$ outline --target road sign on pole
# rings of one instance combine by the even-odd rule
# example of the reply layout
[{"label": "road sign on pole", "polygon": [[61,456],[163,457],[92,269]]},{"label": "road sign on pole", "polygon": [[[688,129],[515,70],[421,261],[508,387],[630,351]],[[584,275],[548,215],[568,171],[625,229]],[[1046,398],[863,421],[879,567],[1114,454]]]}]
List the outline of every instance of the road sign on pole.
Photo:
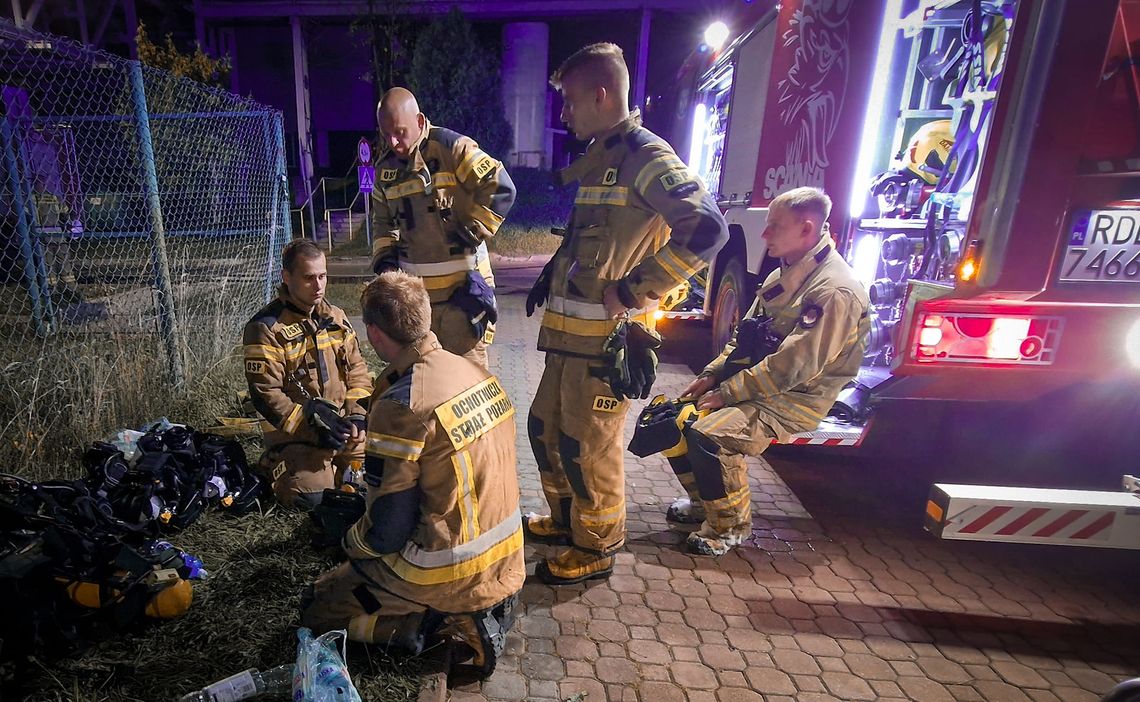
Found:
[{"label": "road sign on pole", "polygon": [[363,193],[370,193],[373,191],[375,176],[375,170],[373,166],[367,165],[362,166],[358,166],[359,191]]},{"label": "road sign on pole", "polygon": [[361,165],[369,165],[371,162],[371,146],[366,137],[361,137],[358,143],[358,156]]}]

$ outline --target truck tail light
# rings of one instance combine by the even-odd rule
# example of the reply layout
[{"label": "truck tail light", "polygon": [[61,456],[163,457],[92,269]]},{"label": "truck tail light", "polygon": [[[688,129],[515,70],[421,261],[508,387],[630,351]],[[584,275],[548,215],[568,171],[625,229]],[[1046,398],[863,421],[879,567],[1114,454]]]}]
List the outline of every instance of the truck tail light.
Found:
[{"label": "truck tail light", "polygon": [[921,313],[916,318],[917,328],[914,335],[913,358],[920,363],[1048,365],[1053,363],[1063,326],[1061,318],[1029,315],[969,314],[943,314]]}]

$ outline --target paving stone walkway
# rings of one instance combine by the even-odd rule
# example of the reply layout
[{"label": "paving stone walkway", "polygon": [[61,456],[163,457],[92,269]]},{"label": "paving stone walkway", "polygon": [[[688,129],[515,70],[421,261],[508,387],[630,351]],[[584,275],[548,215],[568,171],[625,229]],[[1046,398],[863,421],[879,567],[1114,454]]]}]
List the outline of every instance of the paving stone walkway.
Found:
[{"label": "paving stone walkway", "polygon": [[[664,507],[681,492],[663,458],[638,459],[626,454],[629,541],[608,581],[558,588],[529,581],[522,592],[523,611],[494,677],[450,691],[454,701],[509,700],[596,702],[768,702],[853,700],[1094,702],[1118,680],[1140,673],[1140,603],[1134,595],[1140,559],[1131,551],[1094,555],[1057,549],[938,541],[923,533],[913,512],[867,496],[875,486],[798,472],[795,494],[765,460],[751,464],[755,532],[749,543],[721,559],[687,556],[678,548],[685,535],[665,523]],[[523,511],[545,512],[536,466],[526,436],[526,415],[544,363],[535,346],[538,318],[525,318],[521,294],[501,295],[502,313],[491,363],[516,404]],[[692,377],[687,367],[665,364],[661,369],[658,390],[675,395]],[[527,547],[528,571],[545,550]],[[814,506],[811,514],[796,493]]]}]

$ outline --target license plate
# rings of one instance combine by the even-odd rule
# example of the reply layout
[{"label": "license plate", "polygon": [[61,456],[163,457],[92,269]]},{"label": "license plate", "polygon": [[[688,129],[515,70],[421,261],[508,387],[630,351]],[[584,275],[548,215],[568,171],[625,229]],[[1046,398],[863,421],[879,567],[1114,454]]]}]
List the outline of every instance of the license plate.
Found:
[{"label": "license plate", "polygon": [[1096,210],[1078,213],[1074,219],[1059,280],[1065,282],[1071,281],[1122,282],[1140,281],[1140,210]]}]

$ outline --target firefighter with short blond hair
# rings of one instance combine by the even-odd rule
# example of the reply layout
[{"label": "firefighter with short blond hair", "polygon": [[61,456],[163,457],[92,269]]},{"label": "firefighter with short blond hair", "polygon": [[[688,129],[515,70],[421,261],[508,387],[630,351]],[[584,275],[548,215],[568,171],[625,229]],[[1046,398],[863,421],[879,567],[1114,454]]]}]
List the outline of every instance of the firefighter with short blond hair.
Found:
[{"label": "firefighter with short blond hair", "polygon": [[473,139],[430,123],[421,111],[412,92],[400,87],[389,89],[377,107],[377,121],[384,150],[376,166],[377,182],[372,194],[373,268],[376,273],[399,269],[423,279],[432,301],[432,329],[445,349],[488,367],[487,346],[492,341],[497,312],[493,291],[494,284],[486,241],[495,234],[514,202],[515,188],[503,165],[481,149]]},{"label": "firefighter with short blond hair", "polygon": [[350,560],[320,578],[302,603],[302,623],[318,631],[345,628],[351,640],[389,644],[416,654],[437,635],[452,635],[472,649],[472,663],[486,675],[492,671],[512,622],[525,575],[516,465],[514,409],[499,380],[469,359],[445,351],[432,331],[429,295],[420,279],[396,271],[383,273],[364,290],[362,305],[366,334],[377,354],[390,365],[378,383],[369,410],[364,478],[368,484],[366,512],[344,538],[343,547]]},{"label": "firefighter with short blond hair", "polygon": [[764,237],[769,255],[780,259],[782,265],[761,284],[745,320],[764,318],[777,346],[752,358],[738,352],[756,343],[741,336],[754,326],[742,321],[724,351],[682,392],[682,397],[697,398],[697,408],[707,413],[684,431],[687,452],[668,459],[689,497],[674,502],[667,511],[668,520],[702,525],[687,537],[686,549],[702,555],[722,555],[751,535],[751,500],[745,456],[758,456],[774,441],[786,441],[791,434],[815,430],[831,408],[843,387],[858,374],[870,326],[868,294],[842,256],[836,252],[827,224],[832,202],[822,190],[805,186],[780,194],[770,204]]},{"label": "firefighter with short blond hair", "polygon": [[283,505],[311,508],[320,502],[323,489],[337,487],[345,470],[363,460],[363,436],[365,425],[365,402],[373,388],[355,331],[343,310],[325,300],[327,275],[325,255],[312,240],[295,240],[285,247],[282,257],[282,281],[277,297],[246,323],[243,334],[245,373],[252,401],[261,417],[265,448],[259,465],[272,484],[275,496]]},{"label": "firefighter with short blond hair", "polygon": [[[551,514],[527,516],[523,523],[531,540],[568,545],[538,565],[535,573],[548,584],[567,584],[611,575],[614,552],[624,544],[626,530],[622,433],[630,401],[613,378],[625,376],[625,370],[612,367],[627,358],[621,339],[654,337],[654,312],[660,298],[704,268],[727,239],[727,226],[712,196],[667,143],[640,125],[640,114],[628,109],[629,74],[620,48],[612,44],[593,44],[568,57],[550,81],[563,95],[562,119],[578,138],[590,142],[586,153],[558,175],[564,184],[578,181],[576,200],[562,246],[541,274],[528,300],[528,312],[546,303],[537,348],[547,353],[545,370],[531,408],[528,430]],[[641,396],[649,390],[645,383],[630,395]],[[640,370],[651,379],[653,368]],[[650,352],[642,359],[655,364]]]}]

